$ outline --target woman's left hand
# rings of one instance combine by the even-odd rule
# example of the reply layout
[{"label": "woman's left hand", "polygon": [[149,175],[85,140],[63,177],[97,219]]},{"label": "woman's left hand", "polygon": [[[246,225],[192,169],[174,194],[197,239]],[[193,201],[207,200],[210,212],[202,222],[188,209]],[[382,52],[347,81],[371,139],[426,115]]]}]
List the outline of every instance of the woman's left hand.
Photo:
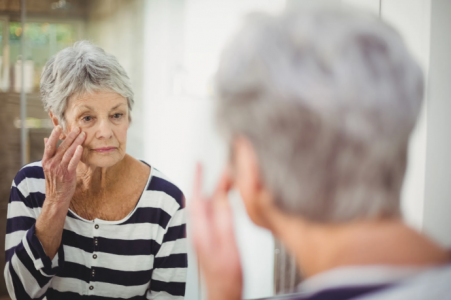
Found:
[{"label": "woman's left hand", "polygon": [[202,172],[201,167],[199,164],[196,171],[193,196],[191,200],[190,209],[190,219],[192,230],[193,243],[196,251],[199,264],[207,286],[208,300],[236,300],[241,299],[243,283],[241,266],[239,254],[234,234],[233,223],[233,219],[230,205],[228,201],[228,192],[232,186],[232,182],[229,171],[224,172],[212,197],[208,198],[202,195]]}]

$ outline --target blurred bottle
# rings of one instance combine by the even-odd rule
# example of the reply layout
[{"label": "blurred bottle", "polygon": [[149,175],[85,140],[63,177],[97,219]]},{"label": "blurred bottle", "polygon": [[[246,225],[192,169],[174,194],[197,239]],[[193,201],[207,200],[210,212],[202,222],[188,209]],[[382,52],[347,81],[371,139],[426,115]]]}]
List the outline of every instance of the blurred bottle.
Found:
[{"label": "blurred bottle", "polygon": [[[31,60],[25,60],[24,63],[24,88],[26,93],[30,93],[33,91],[34,83],[34,62]],[[21,82],[22,67],[21,69],[22,60],[17,60],[14,70],[14,92],[20,93],[21,89],[21,85],[22,81]]]}]

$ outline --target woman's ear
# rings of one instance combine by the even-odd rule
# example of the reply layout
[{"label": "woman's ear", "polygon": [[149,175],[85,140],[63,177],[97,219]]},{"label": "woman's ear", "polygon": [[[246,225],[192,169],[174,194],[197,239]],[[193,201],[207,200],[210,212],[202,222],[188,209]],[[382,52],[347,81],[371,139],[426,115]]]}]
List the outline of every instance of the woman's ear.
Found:
[{"label": "woman's ear", "polygon": [[259,164],[255,150],[249,139],[243,136],[236,136],[233,141],[233,169],[234,185],[239,191],[246,208],[246,210],[250,218],[256,225],[263,226],[265,225],[260,207],[262,198],[266,193],[266,188],[263,183],[259,169]]},{"label": "woman's ear", "polygon": [[[59,125],[61,125],[62,126],[59,121],[57,117],[50,111],[49,110],[49,115],[51,119],[54,126],[55,127]],[[66,136],[64,132],[64,128],[59,138],[60,140],[64,140],[66,137]]]},{"label": "woman's ear", "polygon": [[276,208],[274,206],[272,194],[265,184],[261,172],[258,157],[254,147],[248,138],[241,136],[237,136],[233,142],[233,156],[234,182],[240,193],[250,219],[257,225],[272,230],[272,226],[270,222],[270,218]]},{"label": "woman's ear", "polygon": [[240,174],[240,179],[245,181],[248,189],[250,189],[254,193],[258,193],[258,190],[262,188],[258,161],[256,153],[254,148],[249,139],[243,136],[236,136],[233,142],[234,157],[234,161],[238,170]]}]

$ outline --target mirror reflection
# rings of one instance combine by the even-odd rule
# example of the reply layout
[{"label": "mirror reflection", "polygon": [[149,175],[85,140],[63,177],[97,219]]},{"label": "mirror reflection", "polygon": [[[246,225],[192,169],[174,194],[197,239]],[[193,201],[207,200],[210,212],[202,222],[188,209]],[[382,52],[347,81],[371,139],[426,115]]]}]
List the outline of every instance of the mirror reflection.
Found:
[{"label": "mirror reflection", "polygon": [[[442,274],[433,267],[449,264],[449,190],[447,165],[451,148],[447,131],[450,89],[445,79],[450,75],[448,51],[451,41],[448,35],[450,4],[444,0],[344,0],[340,1],[278,0],[209,1],[201,0],[56,0],[34,1],[0,1],[0,69],[1,159],[0,211],[3,222],[5,273],[0,285],[0,299],[76,299],[81,296],[128,299],[258,299],[289,294],[301,300],[334,286],[353,286],[366,279],[368,294],[382,292],[387,285],[421,276],[426,268],[438,282],[449,277],[449,266]],[[438,284],[427,289],[447,293],[446,287]],[[432,299],[417,293],[418,299]]]}]

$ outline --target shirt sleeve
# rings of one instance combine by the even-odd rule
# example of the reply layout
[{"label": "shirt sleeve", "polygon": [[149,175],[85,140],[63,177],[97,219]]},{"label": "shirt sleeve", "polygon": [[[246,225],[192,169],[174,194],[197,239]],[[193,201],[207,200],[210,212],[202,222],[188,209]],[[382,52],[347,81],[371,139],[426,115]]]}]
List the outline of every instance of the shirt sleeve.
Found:
[{"label": "shirt sleeve", "polygon": [[186,279],[188,263],[187,258],[186,223],[184,201],[181,201],[182,205],[174,214],[169,222],[160,248],[155,257],[154,264],[154,268],[151,279],[150,290],[147,295],[148,299],[180,300],[184,299],[186,283]]},{"label": "shirt sleeve", "polygon": [[[53,261],[46,255],[42,245],[35,234],[35,227],[36,219],[39,214],[41,209],[36,198],[45,199],[45,194],[38,190],[30,190],[26,177],[18,182],[19,173],[12,185],[7,214],[7,225],[5,245],[5,253],[6,263],[4,271],[4,275],[8,291],[11,298],[23,300],[30,299],[40,299],[46,292],[50,284],[53,277],[63,265],[64,261],[64,255],[63,248],[61,245]],[[39,185],[34,183],[34,188]],[[31,179],[37,181],[40,179]]]}]

